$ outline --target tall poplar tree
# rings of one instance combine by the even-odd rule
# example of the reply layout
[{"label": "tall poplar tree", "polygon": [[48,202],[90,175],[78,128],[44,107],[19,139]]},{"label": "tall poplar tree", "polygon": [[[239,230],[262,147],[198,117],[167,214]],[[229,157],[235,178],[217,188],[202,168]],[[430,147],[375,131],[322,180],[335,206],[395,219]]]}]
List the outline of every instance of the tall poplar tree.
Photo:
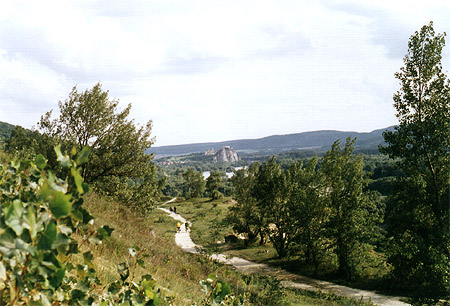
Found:
[{"label": "tall poplar tree", "polygon": [[395,76],[400,82],[401,88],[394,96],[394,105],[399,123],[394,132],[385,132],[384,136],[387,146],[379,149],[397,162],[397,166],[404,174],[398,178],[390,200],[393,207],[388,219],[389,229],[392,240],[389,251],[389,259],[394,268],[394,275],[410,291],[415,293],[418,297],[431,298],[449,297],[450,289],[450,237],[449,233],[450,187],[450,82],[442,71],[442,50],[445,45],[445,34],[435,34],[432,21],[410,37],[407,54],[404,59],[404,65]]},{"label": "tall poplar tree", "polygon": [[339,273],[350,280],[356,273],[360,255],[363,245],[373,231],[376,222],[379,217],[379,212],[376,207],[376,202],[371,198],[371,194],[366,189],[368,181],[363,170],[363,161],[362,156],[353,154],[355,140],[353,140],[349,137],[346,141],[345,145],[342,149],[339,139],[334,143],[331,149],[324,155],[321,171],[324,175],[325,191],[325,197],[330,210],[328,222],[329,236],[334,242],[335,250],[338,259],[339,267]]}]

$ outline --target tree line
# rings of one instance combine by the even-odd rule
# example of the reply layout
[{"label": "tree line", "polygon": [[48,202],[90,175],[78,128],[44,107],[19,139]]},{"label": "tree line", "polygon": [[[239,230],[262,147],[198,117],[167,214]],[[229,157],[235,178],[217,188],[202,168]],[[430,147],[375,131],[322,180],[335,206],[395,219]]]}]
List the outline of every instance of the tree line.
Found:
[{"label": "tree line", "polygon": [[305,165],[298,161],[286,169],[282,169],[274,157],[261,164],[252,164],[249,168],[237,171],[232,180],[236,205],[230,209],[228,219],[236,232],[245,234],[250,244],[259,237],[261,242],[268,238],[280,258],[299,253],[315,265],[316,274],[320,264],[333,255],[337,260],[339,273],[348,280],[359,274],[367,257],[376,254],[375,242],[382,241],[388,264],[392,267],[389,277],[397,287],[423,299],[449,298],[450,288],[450,99],[450,82],[442,71],[441,57],[445,34],[435,34],[432,22],[411,36],[408,45],[408,52],[404,59],[404,65],[396,75],[402,87],[394,96],[394,104],[399,122],[394,131],[384,131],[386,145],[379,150],[391,159],[396,175],[387,202],[389,209],[385,212],[384,205],[377,193],[366,189],[369,182],[364,172],[362,156],[353,154],[353,139],[348,139],[344,146],[337,141],[322,159],[313,158]]},{"label": "tree line", "polygon": [[365,250],[371,249],[370,241],[379,230],[374,229],[382,222],[383,205],[377,193],[367,190],[366,174],[363,169],[362,155],[353,154],[354,139],[348,138],[344,146],[337,140],[321,160],[313,158],[305,165],[299,160],[284,171],[273,157],[263,164],[254,163],[247,169],[238,170],[232,179],[237,204],[231,208],[227,219],[232,224],[235,231],[246,235],[248,243],[255,242],[259,236],[261,244],[268,238],[280,258],[301,253],[314,265],[316,274],[325,256],[335,256],[339,263],[339,272],[349,279],[358,273],[358,254]]}]

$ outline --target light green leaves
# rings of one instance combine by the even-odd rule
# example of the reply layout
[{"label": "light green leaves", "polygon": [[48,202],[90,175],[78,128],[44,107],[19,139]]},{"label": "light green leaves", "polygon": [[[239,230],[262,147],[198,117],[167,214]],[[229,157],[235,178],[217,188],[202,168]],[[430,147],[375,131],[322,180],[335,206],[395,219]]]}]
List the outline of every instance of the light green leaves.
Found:
[{"label": "light green leaves", "polygon": [[42,170],[46,167],[47,163],[47,158],[46,160],[42,154],[38,154],[36,157],[35,162],[36,166],[41,170]]},{"label": "light green leaves", "polygon": [[70,194],[67,195],[59,191],[55,191],[53,199],[50,202],[50,209],[53,214],[56,218],[66,217],[70,212],[71,208],[71,204],[70,201],[72,197]]},{"label": "light green leaves", "polygon": [[72,166],[72,162],[69,156],[67,155],[63,155],[61,152],[61,145],[57,145],[54,149],[57,157],[57,159],[61,166],[66,168]]},{"label": "light green leaves", "polygon": [[80,194],[82,194],[84,193],[83,186],[83,180],[80,174],[78,169],[72,168],[71,169],[71,173],[74,179],[77,189]]},{"label": "light green leaves", "polygon": [[29,207],[27,211],[23,216],[23,220],[24,222],[23,227],[29,230],[30,234],[30,237],[34,240],[36,237],[37,233],[37,229],[36,218],[34,210],[32,207]]},{"label": "light green leaves", "polygon": [[77,165],[81,165],[87,163],[89,158],[89,156],[91,152],[91,148],[87,146],[84,146],[82,150],[77,156],[75,162],[76,160]]},{"label": "light green leaves", "polygon": [[[9,300],[24,301],[28,305],[93,305],[160,305],[159,293],[155,289],[156,282],[150,277],[143,278],[138,284],[130,276],[130,269],[126,263],[119,265],[118,271],[122,281],[118,281],[108,286],[108,292],[102,297],[92,291],[92,284],[101,285],[96,275],[93,252],[88,251],[80,254],[77,241],[72,237],[75,232],[79,233],[84,241],[93,244],[98,244],[111,235],[113,229],[105,225],[96,230],[90,221],[94,218],[82,206],[84,199],[80,197],[89,189],[83,180],[79,164],[87,163],[90,150],[86,147],[78,155],[74,148],[70,156],[62,153],[59,146],[54,149],[63,169],[45,170],[48,161],[40,154],[32,161],[15,160],[6,165],[0,165],[0,189],[2,193],[2,202],[0,208],[0,281],[1,301],[4,297],[7,306]],[[72,254],[82,255],[83,264],[74,264]],[[142,254],[136,246],[136,266],[143,265],[142,259],[138,258]]]},{"label": "light green leaves", "polygon": [[13,201],[13,203],[6,209],[5,218],[5,223],[15,232],[18,237],[22,234],[24,228],[22,222],[22,215],[24,210],[22,202],[17,199]]}]

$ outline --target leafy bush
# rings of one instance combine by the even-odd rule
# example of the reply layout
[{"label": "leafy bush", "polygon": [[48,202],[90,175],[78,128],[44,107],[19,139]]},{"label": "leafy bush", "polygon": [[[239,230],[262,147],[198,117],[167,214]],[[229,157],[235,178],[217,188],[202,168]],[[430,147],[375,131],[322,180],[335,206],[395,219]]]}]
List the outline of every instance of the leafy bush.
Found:
[{"label": "leafy bush", "polygon": [[[80,252],[84,244],[97,245],[112,234],[113,229],[106,225],[98,228],[94,228],[94,219],[83,207],[83,195],[87,193],[89,188],[80,175],[80,166],[88,160],[89,150],[86,146],[79,154],[73,149],[70,156],[62,154],[59,145],[55,150],[57,159],[65,174],[61,177],[46,169],[47,161],[42,155],[37,155],[34,160],[14,160],[0,167],[0,305],[98,305],[102,306],[115,305],[160,305],[162,301],[156,286],[156,281],[149,275],[143,275],[139,281],[134,280],[134,270],[138,265],[143,266],[142,257],[147,256],[137,247],[128,250],[133,259],[131,269],[127,263],[120,263],[117,268],[120,279],[102,286],[96,274],[93,262],[93,255],[90,251]],[[231,295],[228,284],[215,278],[211,281],[207,280],[202,283],[208,290],[203,305],[244,305]]]}]

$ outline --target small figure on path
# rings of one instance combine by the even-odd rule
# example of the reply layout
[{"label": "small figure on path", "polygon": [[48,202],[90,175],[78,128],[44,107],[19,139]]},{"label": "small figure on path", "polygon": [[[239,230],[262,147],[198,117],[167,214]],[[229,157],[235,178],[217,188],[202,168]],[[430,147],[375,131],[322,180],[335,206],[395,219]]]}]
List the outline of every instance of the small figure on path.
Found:
[{"label": "small figure on path", "polygon": [[178,233],[182,230],[180,229],[181,225],[180,222],[177,222],[176,227],[177,225],[177,233]]},{"label": "small figure on path", "polygon": [[169,207],[169,210],[172,214],[173,210],[172,207]]},{"label": "small figure on path", "polygon": [[176,207],[174,205],[173,209],[173,211],[176,215]]},{"label": "small figure on path", "polygon": [[185,226],[186,232],[190,232],[190,225],[188,221],[186,223],[185,221]]}]

